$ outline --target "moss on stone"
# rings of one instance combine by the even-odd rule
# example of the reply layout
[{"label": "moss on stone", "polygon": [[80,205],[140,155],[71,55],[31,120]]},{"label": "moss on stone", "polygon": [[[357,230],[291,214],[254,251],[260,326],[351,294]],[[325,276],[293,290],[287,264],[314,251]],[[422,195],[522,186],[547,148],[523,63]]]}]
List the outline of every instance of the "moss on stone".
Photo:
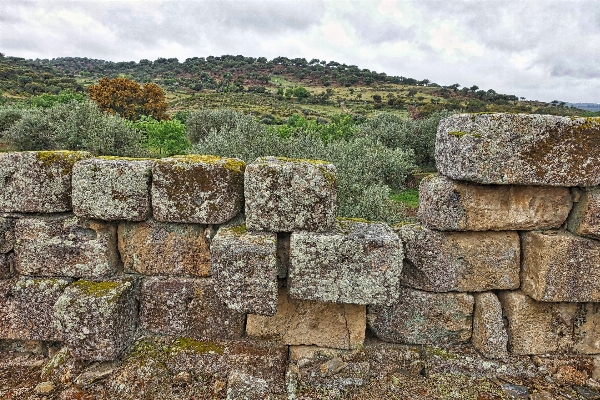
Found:
[{"label": "moss on stone", "polygon": [[323,165],[330,164],[329,162],[321,160],[307,159],[301,159],[282,157],[275,157],[277,160],[285,162],[300,163],[307,163],[315,165]]},{"label": "moss on stone", "polygon": [[184,351],[196,353],[204,353],[223,354],[226,347],[217,343],[206,341],[198,341],[194,339],[187,337],[183,337],[175,340],[170,349],[170,354],[173,355]]},{"label": "moss on stone", "polygon": [[70,175],[72,172],[73,166],[76,162],[89,157],[88,153],[77,151],[55,150],[57,151],[40,151],[36,152],[36,159],[37,159],[47,166],[58,164],[61,168],[60,172],[62,176]]},{"label": "moss on stone", "polygon": [[94,158],[110,161],[156,161],[156,159],[150,158],[135,158],[129,157],[109,156],[99,156]]},{"label": "moss on stone", "polygon": [[118,282],[108,281],[96,281],[80,280],[73,283],[72,286],[77,289],[84,294],[88,296],[99,297],[110,295],[114,296],[115,294],[113,291],[119,287],[122,283]]},{"label": "moss on stone", "polygon": [[449,131],[448,134],[449,135],[461,138],[466,135],[468,135],[477,138],[481,138],[481,136],[482,135],[473,133],[462,131],[458,130],[460,131]]},{"label": "moss on stone", "polygon": [[[177,155],[170,158],[174,159],[178,162],[191,163],[218,164],[223,166],[226,169],[230,170],[234,172],[244,172],[246,165],[246,163],[240,160],[231,158],[227,158],[210,155],[199,155],[194,154],[190,155]],[[160,161],[163,162],[169,162],[168,158]]]},{"label": "moss on stone", "polygon": [[228,228],[224,228],[225,231],[229,231],[237,235],[239,235],[243,234],[247,232],[246,224],[245,223],[234,227]]}]

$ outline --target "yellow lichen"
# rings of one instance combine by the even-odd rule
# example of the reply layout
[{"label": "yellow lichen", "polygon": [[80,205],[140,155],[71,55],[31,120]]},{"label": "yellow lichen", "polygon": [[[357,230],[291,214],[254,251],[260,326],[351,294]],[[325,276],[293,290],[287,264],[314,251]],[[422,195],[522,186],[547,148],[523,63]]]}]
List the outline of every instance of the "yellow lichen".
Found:
[{"label": "yellow lichen", "polygon": [[246,163],[238,159],[221,157],[210,155],[200,155],[192,154],[190,155],[178,155],[174,156],[169,159],[163,159],[158,162],[165,163],[173,163],[173,159],[174,160],[179,163],[194,163],[215,164],[222,165],[226,169],[236,172],[243,173],[246,167]]},{"label": "yellow lichen", "polygon": [[96,281],[80,280],[73,283],[71,287],[77,288],[79,291],[88,296],[99,297],[110,295],[117,295],[113,291],[123,283],[118,282],[108,281]]},{"label": "yellow lichen", "polygon": [[213,342],[205,341],[198,341],[194,339],[187,337],[183,337],[175,340],[171,347],[170,351],[171,355],[186,351],[196,353],[206,353],[221,354],[225,351],[225,346]]}]

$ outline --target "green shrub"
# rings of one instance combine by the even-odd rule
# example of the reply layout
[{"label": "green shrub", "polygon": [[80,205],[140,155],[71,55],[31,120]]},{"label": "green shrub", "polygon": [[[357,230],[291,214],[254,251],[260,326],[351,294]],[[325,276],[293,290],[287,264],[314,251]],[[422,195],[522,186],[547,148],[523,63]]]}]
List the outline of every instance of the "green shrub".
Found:
[{"label": "green shrub", "polygon": [[253,117],[231,109],[221,109],[211,110],[207,109],[191,113],[187,118],[186,122],[187,134],[189,141],[193,144],[197,143],[207,136],[212,130],[220,131],[225,126],[229,129],[233,128],[235,124],[248,120],[254,120]]},{"label": "green shrub", "polygon": [[145,138],[143,144],[146,149],[155,156],[162,157],[185,153],[191,147],[186,135],[186,126],[177,119],[158,121],[151,117],[144,116],[137,121],[130,123],[131,126],[140,131]]},{"label": "green shrub", "polygon": [[31,97],[29,101],[30,105],[34,107],[49,108],[57,104],[65,104],[69,103],[73,101],[82,102],[86,99],[85,95],[81,93],[77,93],[71,90],[64,90],[59,93],[55,95],[55,94],[44,93],[38,96]]},{"label": "green shrub", "polygon": [[11,126],[15,123],[22,118],[22,115],[24,111],[22,108],[10,107],[0,107],[0,135]]}]

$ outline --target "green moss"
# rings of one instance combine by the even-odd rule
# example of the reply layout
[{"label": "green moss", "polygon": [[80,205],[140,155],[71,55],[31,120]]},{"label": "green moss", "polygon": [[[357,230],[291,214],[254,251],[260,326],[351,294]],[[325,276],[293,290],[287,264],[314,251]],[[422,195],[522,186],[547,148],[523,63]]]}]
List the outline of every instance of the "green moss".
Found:
[{"label": "green moss", "polygon": [[128,157],[108,156],[97,156],[99,157],[94,157],[96,158],[104,160],[113,161],[111,160],[122,161],[154,161],[157,159],[149,158],[136,158]]},{"label": "green moss", "polygon": [[185,337],[176,339],[174,343],[171,345],[170,354],[173,355],[184,351],[196,353],[203,353],[224,354],[225,346],[213,342],[205,341],[198,341],[191,338]]},{"label": "green moss", "polygon": [[50,166],[58,164],[60,168],[60,172],[63,176],[71,174],[73,166],[76,162],[89,157],[88,153],[85,152],[57,150],[58,151],[40,151],[36,152],[36,158],[42,162],[45,166]]},{"label": "green moss", "polygon": [[460,138],[466,135],[468,135],[477,138],[481,138],[481,135],[463,131],[450,131],[449,130],[448,135],[454,136]]},{"label": "green moss", "polygon": [[229,228],[224,228],[224,230],[233,232],[235,234],[239,235],[243,234],[247,232],[246,224],[245,223],[238,226],[233,227]]},{"label": "green moss", "polygon": [[[194,154],[190,155],[177,155],[170,158],[175,159],[179,162],[190,163],[221,164],[224,168],[232,171],[233,172],[243,173],[246,167],[246,163],[240,160],[231,158],[226,158],[210,155],[196,155]],[[163,162],[170,162],[167,160]]]},{"label": "green moss", "polygon": [[427,356],[428,357],[433,357],[433,356],[447,360],[452,360],[457,358],[458,357],[454,354],[444,349],[436,347],[430,347],[428,346],[423,349]]},{"label": "green moss", "polygon": [[419,202],[419,193],[418,189],[405,189],[397,193],[391,193],[388,197],[392,200],[403,204],[410,209],[414,209],[418,208]]},{"label": "green moss", "polygon": [[78,289],[79,291],[88,296],[98,297],[102,297],[110,295],[115,296],[118,294],[113,291],[123,284],[119,282],[105,281],[99,281],[78,280],[80,281],[73,282],[71,286]]},{"label": "green moss", "polygon": [[321,165],[330,164],[329,162],[320,160],[308,159],[299,159],[283,157],[275,157],[277,160],[286,162],[299,163],[307,163],[315,165]]}]

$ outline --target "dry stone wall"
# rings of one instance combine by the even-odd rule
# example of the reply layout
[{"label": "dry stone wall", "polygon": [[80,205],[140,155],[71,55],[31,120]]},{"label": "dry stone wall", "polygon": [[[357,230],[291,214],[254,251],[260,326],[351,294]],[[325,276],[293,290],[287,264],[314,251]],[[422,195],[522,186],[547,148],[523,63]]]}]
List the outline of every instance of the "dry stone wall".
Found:
[{"label": "dry stone wall", "polygon": [[[0,354],[25,364],[35,359],[43,368],[33,395],[47,394],[76,399],[91,393],[102,398],[177,398],[182,393],[192,398],[263,399],[316,399],[353,393],[358,398],[449,398],[440,380],[449,373],[468,379],[467,388],[485,387],[475,398],[502,398],[527,387],[509,383],[490,388],[487,379],[507,375],[522,382],[547,373],[591,388],[600,376],[600,161],[600,123],[595,120],[543,116],[485,114],[453,116],[440,122],[436,145],[436,160],[440,173],[423,179],[420,188],[419,223],[393,226],[364,220],[336,218],[336,167],[321,161],[263,157],[248,165],[239,160],[200,155],[178,156],[160,160],[94,157],[84,152],[32,152],[0,154]],[[10,398],[15,392],[0,385],[0,395]]]}]

